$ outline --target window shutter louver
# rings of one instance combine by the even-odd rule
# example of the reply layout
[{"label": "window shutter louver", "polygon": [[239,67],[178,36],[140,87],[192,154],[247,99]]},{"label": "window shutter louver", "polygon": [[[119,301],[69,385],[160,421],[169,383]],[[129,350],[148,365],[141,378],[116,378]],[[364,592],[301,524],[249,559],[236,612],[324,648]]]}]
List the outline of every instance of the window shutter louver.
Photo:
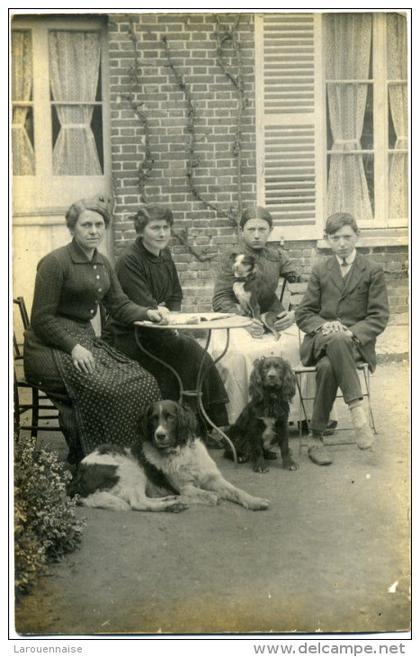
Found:
[{"label": "window shutter louver", "polygon": [[258,16],[256,23],[257,130],[258,174],[258,202],[266,207],[273,215],[277,228],[282,229],[285,236],[295,227],[304,226],[315,227],[319,213],[320,188],[317,182],[320,138],[315,127],[316,118],[315,105],[319,114],[319,87],[316,81],[318,28],[316,14],[285,14],[279,13]]}]

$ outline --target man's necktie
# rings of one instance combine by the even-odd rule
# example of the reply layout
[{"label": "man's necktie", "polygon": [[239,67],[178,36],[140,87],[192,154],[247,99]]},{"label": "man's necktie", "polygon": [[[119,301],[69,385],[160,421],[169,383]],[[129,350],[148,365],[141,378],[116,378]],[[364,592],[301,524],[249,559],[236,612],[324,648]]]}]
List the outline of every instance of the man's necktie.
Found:
[{"label": "man's necktie", "polygon": [[347,263],[345,258],[342,258],[342,262],[340,264],[342,277],[344,278],[347,274],[350,266],[348,262]]}]

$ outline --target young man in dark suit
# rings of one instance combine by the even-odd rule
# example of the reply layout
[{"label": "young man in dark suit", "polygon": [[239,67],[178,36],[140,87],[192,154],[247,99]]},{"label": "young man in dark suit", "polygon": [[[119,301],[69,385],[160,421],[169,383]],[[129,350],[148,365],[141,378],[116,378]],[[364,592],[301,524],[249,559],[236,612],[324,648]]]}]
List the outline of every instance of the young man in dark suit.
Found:
[{"label": "young man in dark suit", "polygon": [[327,465],[333,462],[331,456],[323,443],[323,435],[339,387],[350,411],[358,448],[363,449],[372,449],[374,437],[362,404],[363,397],[357,369],[357,362],[366,361],[372,373],[376,367],[375,347],[376,337],[385,329],[389,315],[386,286],[383,272],[379,265],[365,256],[358,254],[355,247],[359,234],[358,226],[351,214],[340,212],[328,217],[324,234],[334,255],[314,265],[303,301],[295,311],[296,323],[305,334],[301,349],[302,363],[306,366],[316,365],[316,390],[311,423],[311,436],[308,448],[308,455],[315,464]]}]

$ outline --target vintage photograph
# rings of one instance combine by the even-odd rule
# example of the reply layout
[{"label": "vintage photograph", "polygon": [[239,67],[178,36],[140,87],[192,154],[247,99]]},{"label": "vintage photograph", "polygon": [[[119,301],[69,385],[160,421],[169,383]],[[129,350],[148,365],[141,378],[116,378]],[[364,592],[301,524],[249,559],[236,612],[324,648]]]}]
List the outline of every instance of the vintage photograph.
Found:
[{"label": "vintage photograph", "polygon": [[409,287],[410,44],[411,9],[148,10],[9,10],[10,110],[12,204],[13,362],[14,563],[12,625],[19,638],[180,635],[312,635],[410,632],[411,622]]}]

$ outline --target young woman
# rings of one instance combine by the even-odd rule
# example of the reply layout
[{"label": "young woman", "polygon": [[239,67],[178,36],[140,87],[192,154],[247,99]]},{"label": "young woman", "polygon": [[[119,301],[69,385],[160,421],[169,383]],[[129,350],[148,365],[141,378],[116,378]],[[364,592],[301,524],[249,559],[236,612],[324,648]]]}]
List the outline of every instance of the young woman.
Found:
[{"label": "young woman", "polygon": [[68,460],[74,464],[101,443],[113,442],[128,446],[137,435],[139,418],[148,404],[160,398],[159,386],[151,374],[95,336],[90,320],[94,317],[100,304],[123,325],[129,326],[137,320],[163,321],[159,310],[137,306],[124,294],[108,260],[97,249],[111,220],[108,202],[102,196],[78,201],[71,206],[66,215],[66,222],[73,239],[68,245],[54,250],[40,261],[37,272],[31,318],[31,329],[25,334],[24,361],[26,378],[45,392],[56,405],[59,411],[61,427],[70,449]]},{"label": "young woman", "polygon": [[[267,304],[267,300],[271,301],[278,287],[280,276],[291,282],[298,279],[295,267],[282,249],[268,244],[273,225],[272,215],[263,207],[252,207],[244,210],[240,220],[240,238],[237,245],[224,254],[216,277],[213,300],[214,311],[241,313],[233,289],[235,280],[232,268],[233,256],[237,254],[251,255],[255,260],[265,285],[258,300],[263,314],[271,309]],[[248,402],[248,387],[250,375],[255,359],[264,356],[280,356],[288,360],[292,367],[300,362],[298,334],[293,311],[278,311],[279,304],[277,299],[276,307],[279,316],[274,325],[277,331],[282,335],[277,342],[271,333],[264,333],[264,325],[256,319],[249,328],[232,331],[231,341],[228,354],[217,364],[228,393],[230,402],[228,408],[230,423],[234,422]],[[220,353],[222,348],[218,334],[214,331],[210,350],[215,358]],[[297,395],[291,409],[291,419],[296,420],[300,419],[299,406]]]},{"label": "young woman", "polygon": [[[116,264],[116,271],[123,290],[131,300],[138,304],[152,308],[164,315],[170,311],[177,311],[181,309],[182,291],[174,261],[168,248],[173,222],[171,209],[156,205],[139,208],[134,220],[137,238],[123,253]],[[203,356],[203,349],[195,340],[174,331],[160,331],[144,328],[141,332],[141,340],[146,349],[173,367],[180,376],[185,389],[190,390],[195,388],[199,366]],[[175,377],[158,363],[141,352],[137,345],[133,329],[113,319],[108,326],[115,347],[147,368],[157,378],[163,398],[177,400],[179,395],[179,387]],[[203,385],[203,404],[211,420],[219,427],[227,424],[226,404],[229,400],[217,370],[209,356],[205,360],[207,371]]]}]

